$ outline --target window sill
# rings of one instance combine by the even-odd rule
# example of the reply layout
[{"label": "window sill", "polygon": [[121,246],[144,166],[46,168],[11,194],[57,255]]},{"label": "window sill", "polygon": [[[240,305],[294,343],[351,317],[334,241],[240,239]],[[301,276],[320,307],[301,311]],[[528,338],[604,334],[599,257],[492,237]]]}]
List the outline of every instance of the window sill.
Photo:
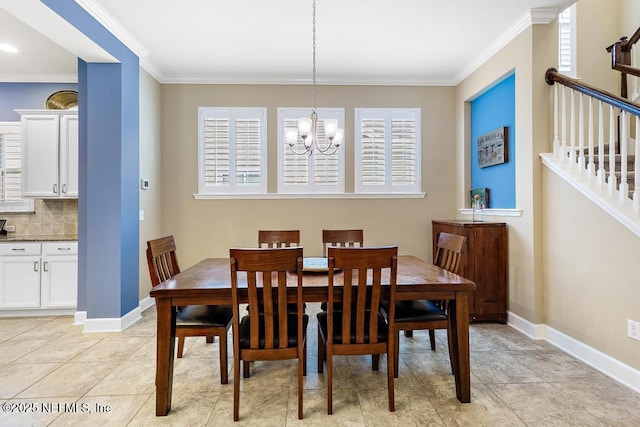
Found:
[{"label": "window sill", "polygon": [[[493,209],[485,209],[478,215],[483,217],[494,216],[519,217],[522,217],[522,209]],[[472,216],[474,211],[470,208],[464,208],[462,209],[458,209],[458,212],[463,215],[467,215]]]},{"label": "window sill", "polygon": [[332,194],[330,193],[316,194],[303,193],[305,194],[285,193],[249,194],[201,194],[197,193],[193,194],[194,199],[198,200],[221,199],[309,199],[411,199],[426,198],[426,193],[421,192],[419,193],[340,193]]}]

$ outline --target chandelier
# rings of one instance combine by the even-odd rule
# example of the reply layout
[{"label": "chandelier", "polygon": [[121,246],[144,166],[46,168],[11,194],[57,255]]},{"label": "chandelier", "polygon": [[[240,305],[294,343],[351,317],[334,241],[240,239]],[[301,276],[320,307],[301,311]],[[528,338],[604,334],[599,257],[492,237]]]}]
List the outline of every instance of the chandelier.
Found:
[{"label": "chandelier", "polygon": [[[324,130],[328,143],[322,148],[318,142],[318,117],[316,105],[317,92],[316,89],[316,1],[313,0],[312,5],[313,27],[312,25],[313,37],[313,69],[312,73],[313,79],[313,108],[310,118],[302,118],[298,119],[298,129],[288,129],[285,134],[286,143],[294,154],[313,154],[314,147],[318,152],[325,155],[330,155],[336,153],[342,142],[344,134],[344,130],[338,127],[338,119],[327,119],[323,120]],[[296,151],[293,146],[300,140],[298,139],[302,139],[304,151]]]}]

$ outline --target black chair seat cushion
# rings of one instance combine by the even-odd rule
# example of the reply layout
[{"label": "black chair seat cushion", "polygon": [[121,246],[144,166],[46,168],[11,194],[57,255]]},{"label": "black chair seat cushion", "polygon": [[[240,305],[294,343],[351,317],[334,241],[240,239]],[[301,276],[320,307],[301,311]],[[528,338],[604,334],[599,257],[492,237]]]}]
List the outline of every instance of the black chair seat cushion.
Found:
[{"label": "black chair seat cushion", "polygon": [[395,309],[395,321],[400,322],[432,321],[439,320],[446,320],[447,316],[444,310],[439,307],[434,301],[428,300],[411,300],[409,301],[397,301]]},{"label": "black chair seat cushion", "polygon": [[227,305],[190,305],[188,306],[180,307],[177,312],[176,321],[176,326],[226,326],[231,321],[233,314],[232,307]]},{"label": "black chair seat cushion", "polygon": [[[342,312],[338,311],[334,311],[333,322],[333,342],[336,344],[342,344]],[[377,342],[386,342],[388,338],[388,326],[384,318],[381,313],[378,313],[378,327]],[[328,313],[324,311],[317,314],[318,322],[319,326],[322,330],[324,336],[327,336],[327,331]],[[357,316],[355,312],[353,312],[351,318],[351,343],[355,343],[355,333]],[[368,325],[370,320],[371,311],[367,310],[365,314],[365,324]],[[370,339],[368,327],[365,327],[365,343],[370,343]]]},{"label": "black chair seat cushion", "polygon": [[[239,334],[240,348],[250,348],[251,328],[251,323],[250,316],[249,315],[242,317],[239,327]],[[287,347],[293,347],[297,346],[297,337],[298,333],[297,322],[297,313],[288,313],[287,317],[288,339]],[[259,322],[259,333],[260,337],[259,342],[259,348],[265,348],[265,316],[261,314],[258,316]],[[278,317],[277,314],[274,318],[274,347],[279,348],[279,328]],[[309,319],[308,315],[304,314],[303,317],[303,336],[306,336],[306,332]]]}]

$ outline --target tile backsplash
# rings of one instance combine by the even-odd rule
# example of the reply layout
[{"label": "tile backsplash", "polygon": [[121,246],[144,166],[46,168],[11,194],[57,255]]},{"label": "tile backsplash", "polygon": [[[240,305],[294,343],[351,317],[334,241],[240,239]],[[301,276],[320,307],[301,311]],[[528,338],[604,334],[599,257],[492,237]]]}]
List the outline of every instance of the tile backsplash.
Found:
[{"label": "tile backsplash", "polygon": [[78,230],[78,203],[77,199],[56,200],[46,200],[36,199],[34,205],[35,209],[35,213],[24,213],[16,214],[8,213],[0,214],[0,217],[7,218],[7,225],[14,225],[16,229],[14,235],[36,235],[51,236],[69,234],[77,234]]}]

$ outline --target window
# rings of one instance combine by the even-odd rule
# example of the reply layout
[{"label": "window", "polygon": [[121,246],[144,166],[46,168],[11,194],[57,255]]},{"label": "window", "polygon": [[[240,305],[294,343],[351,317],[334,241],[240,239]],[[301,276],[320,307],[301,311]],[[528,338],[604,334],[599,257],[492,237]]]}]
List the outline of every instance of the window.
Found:
[{"label": "window", "polygon": [[356,193],[415,193],[420,192],[421,184],[420,157],[421,137],[421,109],[383,109],[359,108],[355,110],[356,124],[355,154],[356,164],[355,189]]},{"label": "window", "polygon": [[561,73],[575,77],[577,76],[576,65],[576,44],[575,17],[575,5],[573,5],[568,8],[559,14],[558,20],[559,26],[559,47],[558,70]]},{"label": "window", "polygon": [[0,212],[34,212],[34,203],[33,199],[23,199],[22,194],[22,157],[21,134],[21,126],[19,122],[0,122]]},{"label": "window", "polygon": [[199,127],[198,148],[199,152],[198,173],[198,195],[209,194],[235,194],[244,193],[257,194],[266,193],[266,161],[266,108],[227,108],[199,107],[198,112]]},{"label": "window", "polygon": [[[320,194],[327,193],[344,193],[344,149],[342,145],[334,154],[326,155],[315,151],[310,155],[294,154],[286,143],[286,131],[291,128],[297,129],[297,119],[311,116],[312,108],[278,108],[278,193],[316,193]],[[323,119],[337,119],[339,128],[344,128],[344,108],[318,108],[318,145],[323,148],[328,145],[328,140],[324,132],[324,124]],[[298,153],[304,151],[302,138],[298,138],[298,142],[293,146]]]}]

